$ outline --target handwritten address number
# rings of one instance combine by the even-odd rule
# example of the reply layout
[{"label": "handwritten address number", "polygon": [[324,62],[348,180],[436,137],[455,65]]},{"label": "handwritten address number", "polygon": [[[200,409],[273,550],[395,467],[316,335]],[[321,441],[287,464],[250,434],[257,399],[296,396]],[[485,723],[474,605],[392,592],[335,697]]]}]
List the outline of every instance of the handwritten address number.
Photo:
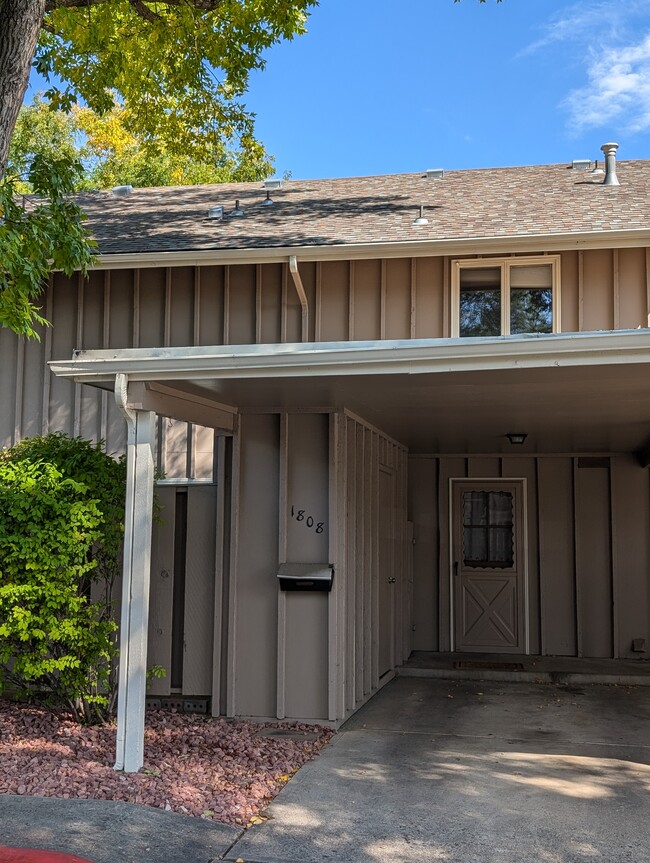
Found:
[{"label": "handwritten address number", "polygon": [[303,509],[296,509],[293,505],[291,508],[291,517],[295,519],[297,522],[301,522],[308,528],[314,530],[316,534],[322,534],[324,530],[324,522],[316,522],[314,518]]}]

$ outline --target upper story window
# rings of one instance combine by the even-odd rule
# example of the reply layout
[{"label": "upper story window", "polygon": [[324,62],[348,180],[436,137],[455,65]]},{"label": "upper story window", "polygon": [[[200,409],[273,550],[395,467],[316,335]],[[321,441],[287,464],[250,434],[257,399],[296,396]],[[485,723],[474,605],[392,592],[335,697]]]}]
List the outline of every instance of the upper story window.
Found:
[{"label": "upper story window", "polygon": [[559,256],[499,258],[452,261],[452,337],[489,337],[529,333],[548,333],[560,331],[559,286]]}]

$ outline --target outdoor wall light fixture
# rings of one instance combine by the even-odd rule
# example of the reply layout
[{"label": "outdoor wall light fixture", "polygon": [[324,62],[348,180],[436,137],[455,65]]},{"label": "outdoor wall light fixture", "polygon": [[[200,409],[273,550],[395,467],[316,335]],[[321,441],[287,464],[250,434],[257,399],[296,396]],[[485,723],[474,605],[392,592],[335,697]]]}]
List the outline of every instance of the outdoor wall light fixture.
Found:
[{"label": "outdoor wall light fixture", "polygon": [[508,438],[511,445],[523,445],[525,442],[528,434],[519,432],[521,433],[507,433],[506,436]]}]

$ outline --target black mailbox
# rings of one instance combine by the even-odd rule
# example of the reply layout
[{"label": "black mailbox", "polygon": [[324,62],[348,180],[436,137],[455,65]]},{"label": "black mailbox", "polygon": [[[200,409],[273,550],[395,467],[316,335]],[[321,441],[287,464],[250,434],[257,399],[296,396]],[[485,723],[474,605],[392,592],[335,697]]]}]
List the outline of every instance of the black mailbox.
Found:
[{"label": "black mailbox", "polygon": [[311,564],[295,563],[285,563],[280,565],[278,573],[279,585],[281,590],[290,591],[331,591],[332,587],[334,572],[333,566],[328,563],[315,563]]}]

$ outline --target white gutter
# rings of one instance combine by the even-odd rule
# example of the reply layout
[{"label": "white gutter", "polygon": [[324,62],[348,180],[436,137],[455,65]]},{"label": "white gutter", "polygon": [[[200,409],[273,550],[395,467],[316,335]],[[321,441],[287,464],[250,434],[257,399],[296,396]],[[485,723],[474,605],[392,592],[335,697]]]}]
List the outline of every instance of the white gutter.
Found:
[{"label": "white gutter", "polygon": [[55,375],[81,382],[98,383],[110,381],[118,374],[127,374],[130,381],[283,378],[318,376],[421,374],[470,371],[650,363],[650,329],[625,331],[505,337],[490,339],[434,339],[367,342],[343,342],[296,344],[125,349],[117,350],[79,351],[69,361],[52,361],[48,364]]},{"label": "white gutter", "polygon": [[308,301],[299,271],[296,255],[290,255],[289,260],[289,269],[293,279],[294,283],[301,305],[302,310],[301,329],[301,340],[304,342],[308,341],[309,315]]},{"label": "white gutter", "polygon": [[623,230],[555,233],[539,235],[507,235],[501,236],[414,240],[395,242],[357,243],[337,243],[309,246],[285,246],[237,249],[216,249],[138,252],[99,255],[94,269],[146,268],[164,266],[180,266],[233,265],[247,263],[274,263],[298,256],[302,262],[334,260],[361,260],[379,258],[423,257],[432,256],[525,252],[553,252],[570,250],[641,247],[650,246],[650,228]]}]

